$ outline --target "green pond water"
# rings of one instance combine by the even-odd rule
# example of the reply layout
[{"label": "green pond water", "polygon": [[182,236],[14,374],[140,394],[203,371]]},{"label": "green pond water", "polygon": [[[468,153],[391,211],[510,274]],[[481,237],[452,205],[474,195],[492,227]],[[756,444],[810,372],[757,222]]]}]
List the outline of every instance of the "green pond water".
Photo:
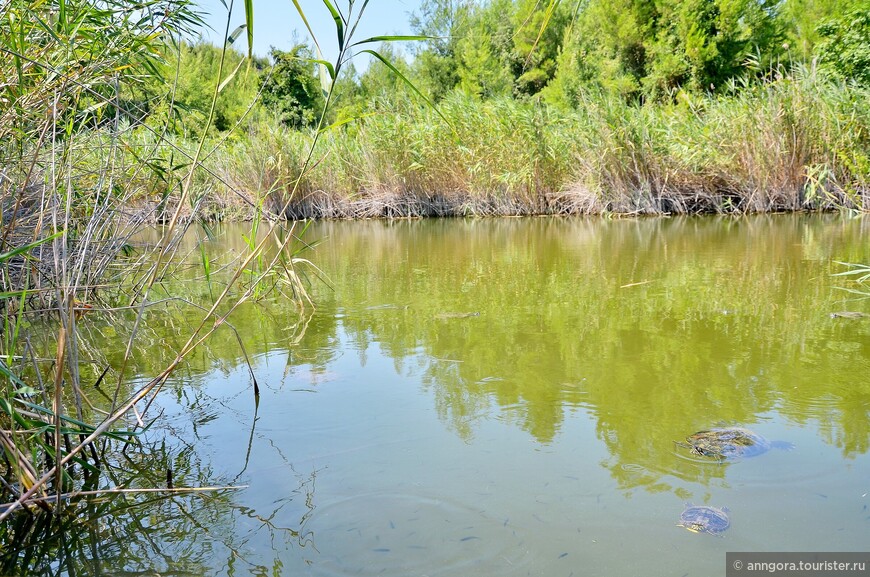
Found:
[{"label": "green pond water", "polygon": [[[161,447],[144,466],[159,472],[172,465],[177,486],[235,484],[246,489],[161,500],[119,538],[105,538],[76,573],[157,571],[164,575],[611,576],[724,576],[726,551],[866,551],[870,535],[870,318],[837,317],[832,312],[870,312],[870,303],[847,278],[832,275],[847,269],[838,262],[870,263],[869,222],[838,216],[800,215],[741,218],[686,218],[633,220],[527,219],[332,222],[312,224],[304,239],[321,243],[305,254],[320,270],[307,269],[317,311],[301,320],[290,302],[274,296],[241,309],[233,320],[262,392],[258,408],[254,405],[251,376],[234,333],[222,330],[177,373],[152,410],[164,416],[149,434]],[[748,427],[768,439],[787,441],[795,448],[727,462],[702,458],[674,444],[696,431],[722,425]],[[147,324],[151,342],[136,352],[137,371],[146,377],[174,356],[188,327],[203,314],[179,303],[176,314],[154,314]],[[693,533],[676,525],[687,502],[729,508],[731,525],[721,536]],[[241,229],[229,229],[207,245],[214,256],[239,249]],[[112,336],[112,323],[94,318],[83,334]]]}]

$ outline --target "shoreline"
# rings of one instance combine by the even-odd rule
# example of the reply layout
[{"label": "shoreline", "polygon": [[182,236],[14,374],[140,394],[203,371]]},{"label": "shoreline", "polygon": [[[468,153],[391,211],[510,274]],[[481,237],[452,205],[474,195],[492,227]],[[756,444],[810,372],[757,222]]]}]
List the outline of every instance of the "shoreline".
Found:
[{"label": "shoreline", "polygon": [[[285,210],[275,206],[263,210],[261,217],[287,222],[291,221],[456,218],[545,217],[591,217],[614,218],[687,216],[741,216],[758,214],[828,213],[849,210],[865,212],[870,205],[870,191],[864,192],[858,197],[859,202],[850,202],[846,204],[828,203],[812,206],[770,205],[764,210],[744,210],[739,201],[735,202],[732,195],[694,197],[678,196],[663,196],[658,199],[658,207],[629,198],[599,199],[589,194],[573,191],[543,194],[533,203],[517,198],[490,197],[468,194],[398,194],[361,195],[354,199],[319,191],[288,203]],[[200,207],[197,218],[205,222],[249,222],[257,216],[255,211],[236,208],[225,210],[225,203],[206,203]],[[142,207],[131,220],[154,224],[165,224],[169,219],[157,216],[155,207]],[[182,221],[192,221],[191,211],[182,211]],[[168,208],[163,214],[170,215],[174,208]]]}]

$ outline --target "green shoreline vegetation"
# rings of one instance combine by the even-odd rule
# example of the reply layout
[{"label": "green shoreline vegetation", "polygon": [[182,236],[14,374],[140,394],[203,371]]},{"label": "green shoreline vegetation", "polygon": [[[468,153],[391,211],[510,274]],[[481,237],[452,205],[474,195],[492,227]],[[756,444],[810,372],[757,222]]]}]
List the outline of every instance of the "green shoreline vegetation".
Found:
[{"label": "green shoreline vegetation", "polygon": [[[0,573],[38,566],[40,554],[19,547],[42,542],[50,559],[57,527],[24,521],[40,510],[76,509],[75,498],[117,486],[173,485],[171,469],[154,479],[116,465],[117,447],[134,442],[144,423],[128,416],[150,403],[174,372],[215,330],[232,330],[227,319],[242,304],[274,293],[292,299],[307,314],[305,242],[300,239],[301,219],[512,215],[734,213],[868,208],[870,189],[870,2],[866,0],[661,0],[548,0],[425,0],[412,19],[417,37],[352,38],[367,3],[323,4],[335,21],[340,51],[334,64],[316,60],[317,47],[302,44],[258,58],[232,47],[251,40],[252,29],[226,30],[225,49],[194,40],[204,23],[189,0],[0,0],[0,423]],[[188,333],[166,369],[144,380],[130,376],[133,353],[145,346],[140,325],[187,296],[167,292],[161,281],[173,274],[183,234],[194,231],[206,239],[215,220],[250,220],[245,252],[220,262],[198,241],[195,255],[208,288],[205,310],[190,303]],[[76,327],[97,316],[128,314],[117,338],[125,343],[123,359],[111,364]],[[137,243],[133,238],[149,223],[163,224],[155,244]],[[369,52],[373,62],[360,73],[352,63],[353,51]],[[253,1],[242,2],[251,22]]]},{"label": "green shoreline vegetation", "polygon": [[[810,72],[796,72],[791,76],[737,94],[713,98],[684,96],[682,103],[656,107],[636,107],[609,96],[588,99],[581,110],[562,111],[542,103],[519,101],[505,97],[484,101],[456,93],[439,102],[439,110],[451,123],[454,133],[434,111],[409,99],[380,102],[373,115],[323,137],[314,155],[322,159],[281,216],[289,219],[560,214],[653,214],[770,212],[846,208],[865,209],[870,191],[866,136],[870,127],[870,93],[823,81]],[[242,190],[252,201],[265,191],[272,206],[281,206],[297,174],[287,160],[301,157],[311,139],[297,132],[258,126],[249,140],[231,144],[216,156],[213,167],[231,185],[221,196],[227,199],[229,189]],[[273,161],[252,166],[251,159],[266,156]]]},{"label": "green shoreline vegetation", "polygon": [[[388,46],[382,51],[402,74],[430,100],[423,100],[390,68],[375,60],[361,75],[350,65],[336,78],[334,103],[327,116],[333,128],[317,134],[316,169],[308,172],[291,195],[314,135],[312,128],[322,103],[312,65],[298,59],[313,56],[313,49],[303,45],[256,62],[260,81],[242,77],[224,101],[208,137],[217,139],[228,126],[240,129],[204,163],[222,178],[201,185],[215,190],[208,211],[212,218],[252,218],[251,207],[260,207],[287,219],[556,214],[647,214],[772,212],[802,210],[865,209],[870,188],[870,19],[868,2],[786,3],[777,6],[754,2],[674,3],[651,8],[640,2],[541,3],[521,1],[451,3],[428,0],[414,22],[419,33],[431,39],[413,45],[407,58]],[[218,49],[202,44],[182,48],[180,78],[189,78],[177,94],[180,101],[202,115],[209,96],[194,89],[215,76]],[[260,86],[263,92],[253,111],[247,108]],[[628,34],[619,24],[638,28]]]},{"label": "green shoreline vegetation", "polygon": [[[427,0],[414,18],[417,30],[429,40],[410,44],[408,56],[388,46],[381,50],[395,69],[376,60],[360,75],[349,61],[337,76],[327,118],[330,129],[315,131],[324,103],[311,45],[247,61],[239,51],[181,40],[156,49],[151,70],[119,78],[115,129],[125,142],[117,149],[104,145],[113,103],[88,94],[74,117],[63,116],[84,146],[63,150],[89,173],[106,175],[106,150],[113,150],[112,173],[141,217],[161,221],[180,199],[179,177],[205,136],[205,154],[184,210],[210,220],[254,218],[260,209],[285,219],[548,214],[625,214],[734,213],[865,208],[870,184],[870,5],[862,2],[671,2],[651,7],[642,2],[539,3],[526,0],[454,3]],[[314,164],[291,195],[315,138]],[[212,113],[210,107],[220,68],[223,82]],[[18,186],[21,175],[5,172]],[[415,86],[412,91],[396,71]]]},{"label": "green shoreline vegetation", "polygon": [[[241,122],[243,129],[207,163],[220,176],[213,216],[251,217],[247,206],[265,205],[287,219],[546,214],[619,214],[734,213],[865,208],[870,184],[870,23],[868,2],[792,3],[721,2],[665,3],[653,9],[642,2],[537,3],[529,1],[451,2],[425,1],[415,23],[418,33],[432,37],[411,47],[407,58],[394,50],[384,52],[406,78],[437,106],[436,111],[378,60],[361,74],[347,66],[336,82],[336,97],[328,119],[337,126],[321,135],[314,157],[319,163],[290,195],[313,137],[311,127],[319,107],[313,65],[290,64],[288,56],[311,56],[313,50],[300,44],[292,53],[272,52],[273,67],[262,61],[262,104]],[[255,96],[255,86],[249,85],[234,107],[237,112]],[[238,112],[221,120],[225,126],[241,118]]]}]

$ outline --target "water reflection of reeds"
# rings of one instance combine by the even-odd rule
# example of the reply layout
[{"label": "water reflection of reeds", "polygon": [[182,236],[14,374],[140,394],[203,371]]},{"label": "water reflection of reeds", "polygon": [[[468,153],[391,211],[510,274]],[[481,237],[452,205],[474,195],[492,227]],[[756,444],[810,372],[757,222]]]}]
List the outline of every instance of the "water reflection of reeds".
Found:
[{"label": "water reflection of reeds", "polygon": [[[314,476],[300,477],[298,489],[275,501],[274,515],[292,501],[300,515],[297,527],[280,526],[270,521],[269,514],[244,506],[236,481],[225,488],[203,488],[216,482],[212,464],[203,459],[196,445],[177,438],[173,444],[163,441],[116,454],[106,463],[104,484],[122,489],[101,491],[96,486],[88,495],[74,494],[59,513],[41,513],[32,508],[15,514],[4,524],[0,533],[0,575],[95,575],[136,574],[213,575],[225,570],[223,558],[251,573],[266,573],[269,569],[260,553],[248,543],[281,539],[289,547],[311,547],[311,536],[304,531],[305,520],[313,505]],[[177,490],[139,489],[135,487],[166,487],[168,470]]]}]

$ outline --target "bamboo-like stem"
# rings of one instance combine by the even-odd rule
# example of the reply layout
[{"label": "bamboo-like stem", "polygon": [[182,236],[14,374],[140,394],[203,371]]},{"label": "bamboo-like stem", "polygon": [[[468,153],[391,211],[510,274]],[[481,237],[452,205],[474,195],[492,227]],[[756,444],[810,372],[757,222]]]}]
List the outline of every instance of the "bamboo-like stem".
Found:
[{"label": "bamboo-like stem", "polygon": [[[63,452],[61,446],[61,437],[63,406],[62,401],[62,395],[63,373],[65,365],[66,341],[66,330],[62,325],[58,332],[57,353],[54,383],[53,414],[54,421],[53,442],[55,454],[55,485],[58,492],[62,491],[63,481],[61,462]],[[61,507],[59,499],[54,505]]]}]

